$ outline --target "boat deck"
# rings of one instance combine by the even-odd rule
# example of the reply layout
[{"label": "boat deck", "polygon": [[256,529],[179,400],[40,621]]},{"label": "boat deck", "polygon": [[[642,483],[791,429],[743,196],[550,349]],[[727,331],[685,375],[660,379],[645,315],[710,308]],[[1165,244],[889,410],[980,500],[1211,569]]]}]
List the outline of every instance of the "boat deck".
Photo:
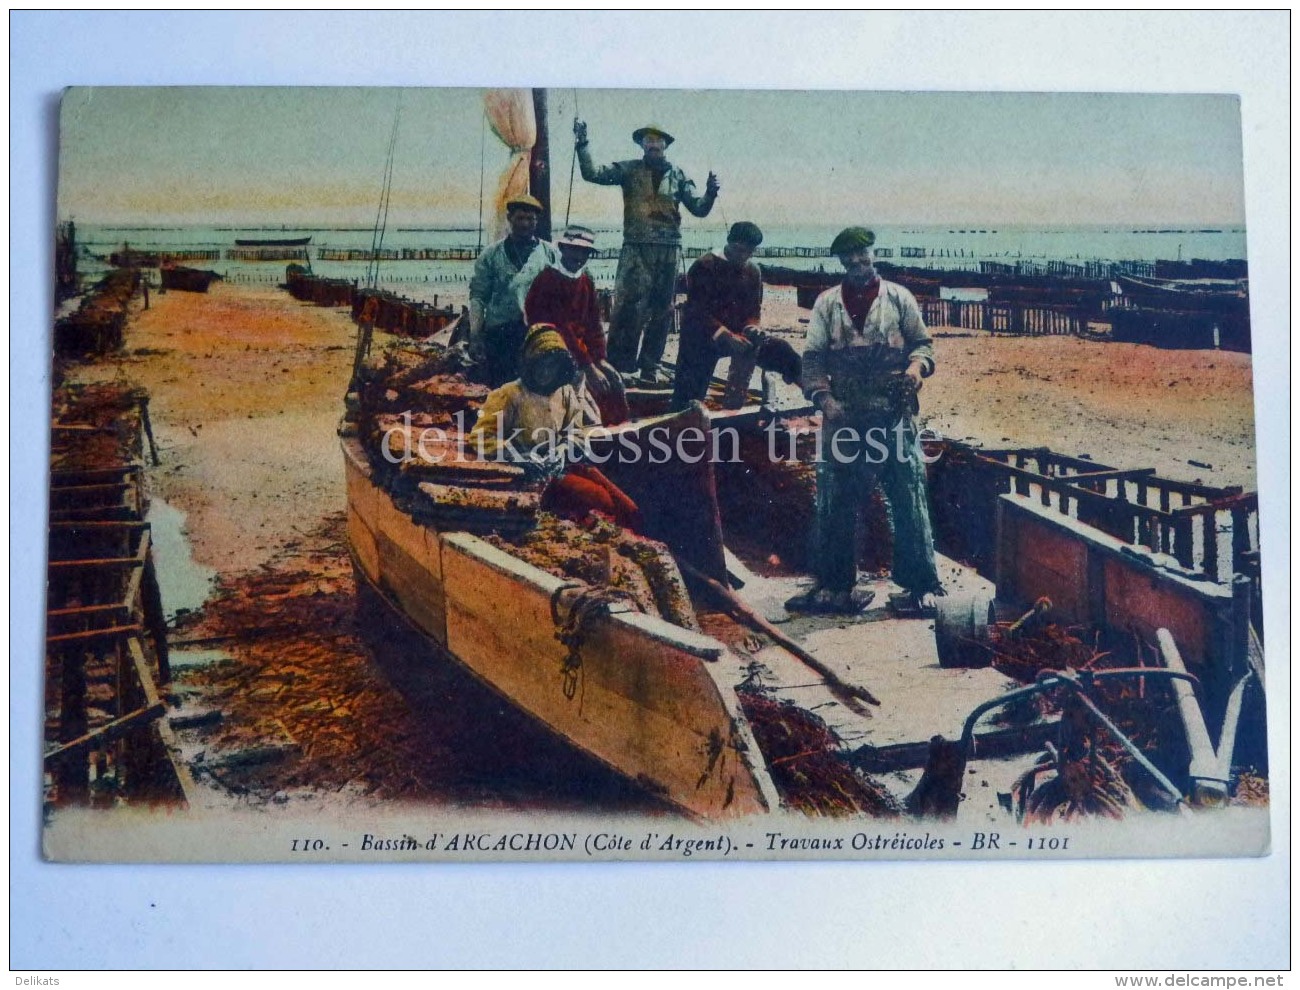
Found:
[{"label": "boat deck", "polygon": [[[728,567],[746,582],[738,594],[818,658],[846,682],[866,688],[882,702],[864,716],[844,705],[815,673],[781,647],[771,644],[748,655],[766,668],[760,681],[777,699],[788,700],[822,717],[852,753],[905,744],[925,744],[935,734],[953,740],[960,738],[965,718],[979,705],[1019,685],[995,669],[948,669],[939,666],[933,631],[934,619],[895,618],[887,606],[890,594],[898,589],[886,578],[860,584],[876,592],[871,606],[859,616],[793,615],[784,611],[783,602],[806,587],[806,577],[766,577],[753,573],[732,556]],[[997,793],[1009,793],[1014,780],[1033,765],[1037,751],[1009,758],[973,759],[967,769],[967,785],[957,821],[967,823],[1006,821],[1005,812],[999,809]],[[992,597],[993,584],[960,563],[938,556],[939,569],[949,594],[982,594]],[[922,766],[871,774],[900,801],[912,791],[922,775]]]}]

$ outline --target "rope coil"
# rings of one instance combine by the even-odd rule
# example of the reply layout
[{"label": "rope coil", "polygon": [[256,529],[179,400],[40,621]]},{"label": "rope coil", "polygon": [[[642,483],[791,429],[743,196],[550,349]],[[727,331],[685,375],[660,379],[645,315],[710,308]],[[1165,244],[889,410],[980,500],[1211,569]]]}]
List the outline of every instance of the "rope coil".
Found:
[{"label": "rope coil", "polygon": [[[634,602],[632,596],[625,591],[603,586],[594,587],[581,582],[565,582],[552,593],[550,600],[551,617],[556,629],[555,638],[569,650],[561,663],[561,686],[566,699],[572,700],[577,693],[581,678],[582,665],[581,650],[589,630],[589,625],[594,619],[609,615],[610,606],[615,603]],[[578,592],[563,615],[561,598],[568,590]]]}]

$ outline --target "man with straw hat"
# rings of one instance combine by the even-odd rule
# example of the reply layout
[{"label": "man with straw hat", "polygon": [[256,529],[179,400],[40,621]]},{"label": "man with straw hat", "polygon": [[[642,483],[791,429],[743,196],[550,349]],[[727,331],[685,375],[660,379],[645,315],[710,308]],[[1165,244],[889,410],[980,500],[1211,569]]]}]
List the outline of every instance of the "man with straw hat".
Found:
[{"label": "man with straw hat", "polygon": [[639,369],[644,383],[665,384],[659,368],[670,329],[680,246],[680,204],[696,217],[707,217],[721,188],[716,176],[710,171],[703,197],[697,196],[694,183],[665,157],[666,148],[674,141],[673,136],[654,124],[636,129],[631,138],[643,149],[643,157],[598,167],[592,163],[585,122],[574,120],[576,151],[583,179],[592,183],[622,187],[624,204],[623,243],[619,261],[609,338],[609,357],[614,366],[625,373]]}]

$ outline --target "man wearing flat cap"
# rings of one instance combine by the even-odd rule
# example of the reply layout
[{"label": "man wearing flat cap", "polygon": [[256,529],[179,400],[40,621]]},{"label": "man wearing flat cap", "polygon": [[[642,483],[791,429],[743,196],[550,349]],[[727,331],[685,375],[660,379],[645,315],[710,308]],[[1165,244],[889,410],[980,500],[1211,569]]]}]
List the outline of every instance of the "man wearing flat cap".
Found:
[{"label": "man wearing flat cap", "polygon": [[679,203],[696,217],[707,217],[720,190],[718,178],[710,171],[703,197],[697,196],[694,183],[664,156],[674,137],[655,125],[634,130],[633,141],[642,147],[644,157],[598,167],[592,164],[585,122],[574,121],[576,149],[582,177],[591,183],[621,186],[624,201],[623,242],[618,267],[608,343],[610,361],[623,373],[639,369],[644,382],[658,385],[665,381],[659,370],[670,328],[681,236]]},{"label": "man wearing flat cap", "polygon": [[893,580],[912,598],[911,605],[924,614],[934,607],[934,596],[943,594],[935,564],[925,471],[915,423],[922,380],[934,372],[934,352],[917,301],[907,288],[880,278],[873,264],[874,233],[864,227],[848,227],[835,238],[830,248],[846,270],[843,283],[820,294],[813,307],[801,371],[803,389],[823,415],[823,442],[817,470],[816,522],[813,551],[814,588],[786,603],[791,610],[853,612],[865,607],[869,599],[855,591],[858,508],[879,482],[889,503],[894,529]]},{"label": "man wearing flat cap", "polygon": [[537,223],[543,209],[542,203],[530,195],[517,195],[505,204],[509,235],[484,250],[477,260],[469,288],[470,306],[469,347],[472,355],[484,363],[486,383],[494,389],[518,377],[520,356],[526,332],[522,308],[524,296],[536,275],[559,258],[555,248],[536,236]]},{"label": "man wearing flat cap", "polygon": [[704,400],[718,359],[730,357],[728,384],[723,403],[726,408],[741,408],[756,361],[763,290],[761,271],[751,258],[764,237],[755,223],[739,221],[731,226],[724,248],[700,256],[687,272],[687,300],[683,313],[672,407],[683,410],[692,401]]}]

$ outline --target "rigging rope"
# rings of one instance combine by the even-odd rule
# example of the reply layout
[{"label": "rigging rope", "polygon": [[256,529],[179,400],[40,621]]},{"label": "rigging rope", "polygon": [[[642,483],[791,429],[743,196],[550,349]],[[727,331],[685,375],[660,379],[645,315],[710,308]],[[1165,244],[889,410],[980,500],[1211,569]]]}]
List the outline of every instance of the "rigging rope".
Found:
[{"label": "rigging rope", "polygon": [[371,257],[367,269],[366,278],[368,286],[372,288],[377,286],[379,269],[378,260],[378,253],[383,237],[381,226],[386,230],[388,206],[390,195],[395,146],[400,118],[401,104],[400,92],[396,108],[393,127],[387,152],[379,206],[372,238]]},{"label": "rigging rope", "polygon": [[390,150],[387,187],[383,204],[383,220],[380,228],[378,244],[374,256],[374,281],[376,288],[379,280],[380,254],[385,237],[391,197],[395,159],[395,145],[398,132],[398,124],[400,120],[401,98],[400,93],[395,117],[392,141],[393,148]]},{"label": "rigging rope", "polygon": [[486,132],[487,118],[485,111],[481,119],[480,166],[480,182],[478,212],[478,234],[477,253],[481,255],[483,240],[483,214]]},{"label": "rigging rope", "polygon": [[[575,139],[571,160],[571,164],[569,180],[568,196],[566,207],[565,226],[569,227],[577,150],[576,140]],[[577,89],[573,89],[574,109],[574,118],[575,128],[579,118]]]}]

